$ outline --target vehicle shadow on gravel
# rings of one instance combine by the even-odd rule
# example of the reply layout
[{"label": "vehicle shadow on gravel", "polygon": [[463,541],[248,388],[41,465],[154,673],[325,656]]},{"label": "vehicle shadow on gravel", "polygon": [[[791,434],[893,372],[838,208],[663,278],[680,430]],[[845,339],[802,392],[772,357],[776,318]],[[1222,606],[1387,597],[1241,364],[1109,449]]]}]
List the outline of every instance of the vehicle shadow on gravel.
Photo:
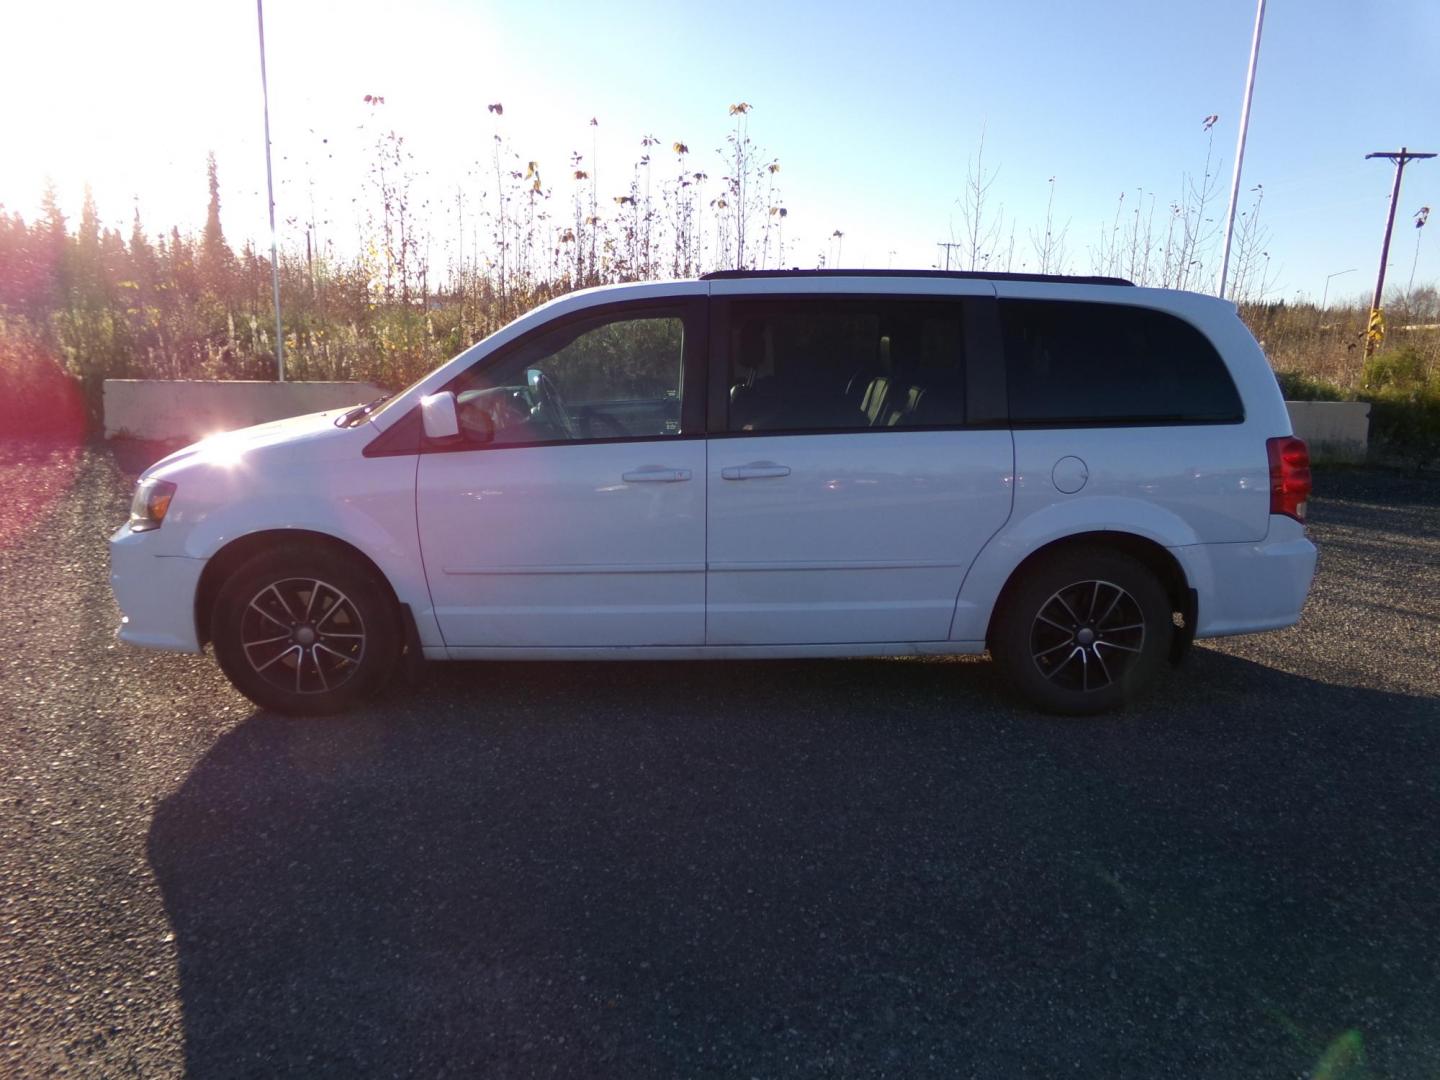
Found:
[{"label": "vehicle shadow on gravel", "polygon": [[305,723],[257,713],[220,739],[155,815],[148,848],[176,936],[190,1075],[873,1075],[1296,1075],[1357,1041],[1380,1075],[1409,1075],[1437,1061],[1435,948],[1440,830],[1433,765],[1440,742],[1435,700],[1324,685],[1203,648],[1151,701],[1125,717],[1063,722],[1027,714],[999,698],[989,663],[884,661],[632,664],[450,665],[363,715]]}]

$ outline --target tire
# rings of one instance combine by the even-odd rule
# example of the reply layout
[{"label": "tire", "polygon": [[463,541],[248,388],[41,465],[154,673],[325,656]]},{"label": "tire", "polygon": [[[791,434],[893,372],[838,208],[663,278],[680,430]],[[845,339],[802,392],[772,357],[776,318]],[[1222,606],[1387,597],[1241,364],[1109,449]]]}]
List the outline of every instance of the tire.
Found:
[{"label": "tire", "polygon": [[1090,715],[1117,709],[1136,699],[1149,686],[1169,655],[1174,628],[1171,602],[1153,572],[1130,556],[1106,548],[1077,548],[1058,552],[1027,568],[1004,598],[991,637],[991,653],[1008,682],[1021,697],[1044,712],[1065,715]]},{"label": "tire", "polygon": [[327,715],[352,708],[377,696],[394,673],[403,638],[395,604],[385,585],[370,569],[330,551],[311,546],[288,545],[260,553],[243,564],[222,585],[213,608],[211,632],[218,664],[234,686],[255,704],[278,713],[297,716]]}]

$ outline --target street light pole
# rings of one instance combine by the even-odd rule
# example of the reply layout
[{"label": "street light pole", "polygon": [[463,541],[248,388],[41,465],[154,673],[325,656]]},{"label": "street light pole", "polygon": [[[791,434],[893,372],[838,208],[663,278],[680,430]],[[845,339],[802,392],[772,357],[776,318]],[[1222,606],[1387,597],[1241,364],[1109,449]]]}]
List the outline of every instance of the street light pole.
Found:
[{"label": "street light pole", "polygon": [[1382,248],[1379,270],[1366,335],[1365,359],[1369,359],[1384,332],[1381,317],[1381,303],[1388,258],[1388,254],[1404,169],[1408,161],[1434,158],[1436,153],[1409,152],[1407,147],[1402,146],[1398,152],[1375,152],[1366,155],[1366,159],[1384,158],[1393,162],[1396,167],[1394,182]]},{"label": "street light pole", "polygon": [[1328,297],[1328,287],[1332,278],[1354,272],[1359,268],[1349,268],[1349,269],[1338,271],[1326,276],[1325,281],[1324,289],[1322,293],[1322,300],[1321,309],[1325,311]]},{"label": "street light pole", "polygon": [[264,35],[263,0],[257,0],[257,13],[264,116],[264,125],[268,202],[271,248],[272,282],[276,329],[276,348],[278,381],[285,382],[285,373],[283,351],[284,346],[275,219],[275,209],[268,100],[268,84]]}]

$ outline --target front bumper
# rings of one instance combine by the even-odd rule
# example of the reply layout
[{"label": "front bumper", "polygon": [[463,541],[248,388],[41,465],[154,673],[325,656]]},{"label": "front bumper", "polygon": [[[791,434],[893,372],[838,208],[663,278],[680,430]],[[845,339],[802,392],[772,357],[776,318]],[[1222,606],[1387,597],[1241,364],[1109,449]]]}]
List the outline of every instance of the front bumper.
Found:
[{"label": "front bumper", "polygon": [[111,559],[111,586],[122,614],[117,636],[126,643],[148,648],[194,653],[202,652],[195,620],[195,597],[205,560],[153,553],[159,531],[135,533],[125,524],[112,535],[109,542]]},{"label": "front bumper", "polygon": [[1199,601],[1196,637],[1229,636],[1284,628],[1298,623],[1315,571],[1318,551],[1295,519],[1272,515],[1266,540],[1254,543],[1222,543],[1187,545],[1169,549],[1180,562],[1191,586],[1197,590]]}]

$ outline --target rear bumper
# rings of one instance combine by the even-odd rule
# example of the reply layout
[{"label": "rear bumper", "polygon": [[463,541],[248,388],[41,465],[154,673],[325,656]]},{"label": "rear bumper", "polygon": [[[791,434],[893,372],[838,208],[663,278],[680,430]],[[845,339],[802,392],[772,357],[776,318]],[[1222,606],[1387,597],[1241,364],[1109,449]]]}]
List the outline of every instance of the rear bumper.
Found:
[{"label": "rear bumper", "polygon": [[1267,539],[1254,543],[1224,543],[1170,547],[1200,599],[1195,637],[1227,636],[1278,629],[1297,624],[1315,572],[1317,552],[1300,523],[1289,517],[1271,516]]},{"label": "rear bumper", "polygon": [[202,652],[195,625],[195,595],[206,560],[153,554],[155,533],[133,533],[127,525],[120,528],[110,539],[111,586],[122,614],[117,636],[126,643],[148,648],[195,653]]}]

